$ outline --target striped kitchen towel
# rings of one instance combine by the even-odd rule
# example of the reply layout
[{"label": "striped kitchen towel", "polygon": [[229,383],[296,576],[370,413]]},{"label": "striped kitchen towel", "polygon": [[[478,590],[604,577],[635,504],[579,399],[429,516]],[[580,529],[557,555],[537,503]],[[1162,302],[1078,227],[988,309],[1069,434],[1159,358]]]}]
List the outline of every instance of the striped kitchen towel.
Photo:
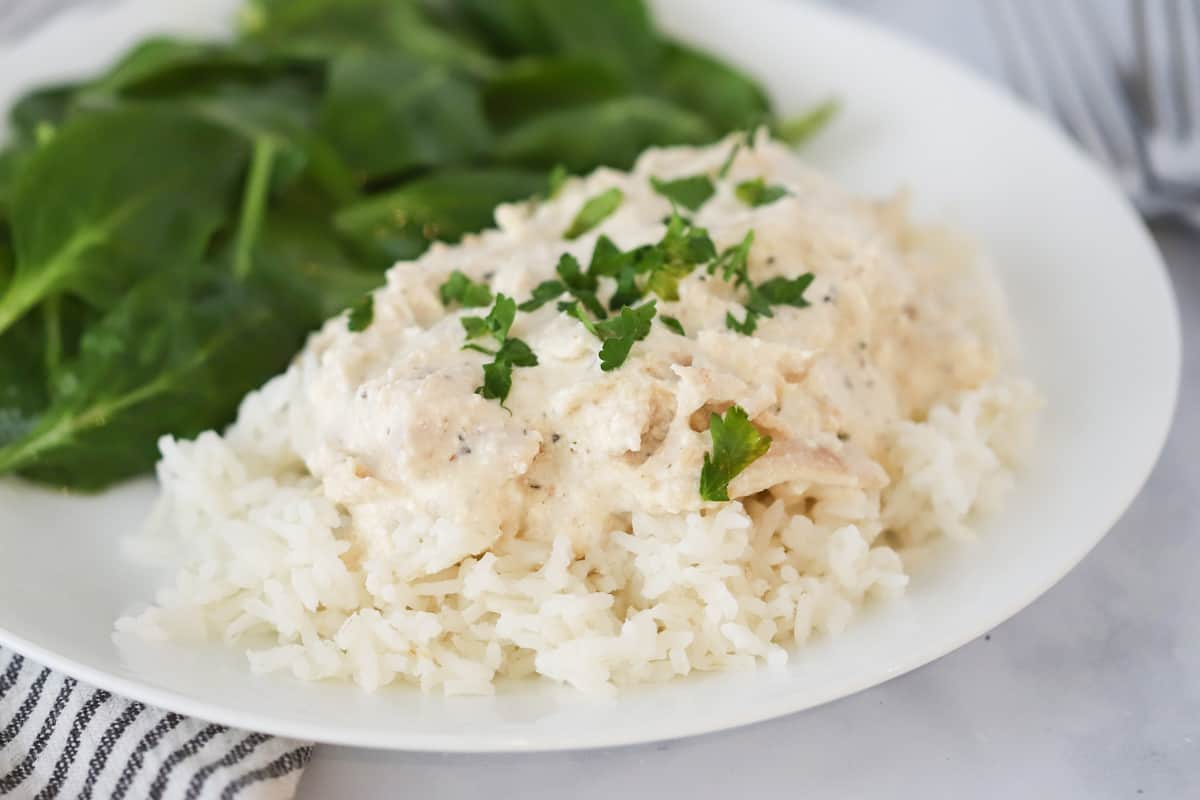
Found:
[{"label": "striped kitchen towel", "polygon": [[311,744],[228,728],[128,701],[55,672],[0,647],[0,796],[25,799],[102,800],[229,800],[281,800],[294,796],[301,772],[311,758]]}]

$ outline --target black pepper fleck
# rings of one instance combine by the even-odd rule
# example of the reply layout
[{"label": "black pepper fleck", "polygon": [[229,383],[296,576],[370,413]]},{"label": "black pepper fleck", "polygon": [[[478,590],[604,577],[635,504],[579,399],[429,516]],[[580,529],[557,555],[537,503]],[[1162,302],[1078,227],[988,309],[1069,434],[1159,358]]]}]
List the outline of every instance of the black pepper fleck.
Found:
[{"label": "black pepper fleck", "polygon": [[465,445],[460,447],[457,454],[464,456],[470,455],[472,452],[471,448]]},{"label": "black pepper fleck", "polygon": [[542,488],[541,484],[535,483],[531,483],[530,482],[529,487],[534,490],[539,490]]},{"label": "black pepper fleck", "polygon": [[985,638],[985,641],[989,641],[991,640],[991,636],[990,634],[986,634],[984,638]]},{"label": "black pepper fleck", "polygon": [[484,273],[482,277],[483,277],[484,281],[491,281],[495,275],[495,271],[489,271]]},{"label": "black pepper fleck", "polygon": [[554,433],[551,438],[551,439],[553,443],[557,443],[561,438],[560,434]]},{"label": "black pepper fleck", "polygon": [[846,432],[838,432],[837,437],[840,441],[845,442],[850,440],[850,434]]},{"label": "black pepper fleck", "polygon": [[766,262],[768,265],[773,265],[776,261],[776,257],[773,255],[771,255],[767,257]]}]

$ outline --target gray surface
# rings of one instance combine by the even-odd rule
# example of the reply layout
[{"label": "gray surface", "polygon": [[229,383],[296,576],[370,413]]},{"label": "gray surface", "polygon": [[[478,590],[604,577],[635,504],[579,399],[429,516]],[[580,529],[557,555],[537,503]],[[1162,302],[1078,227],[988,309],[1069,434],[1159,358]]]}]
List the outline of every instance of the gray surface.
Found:
[{"label": "gray surface", "polygon": [[[1183,232],[1160,232],[1159,240],[1171,265],[1183,317],[1185,365],[1180,405],[1171,439],[1144,492],[1105,540],[1077,569],[1039,601],[989,635],[909,675],[822,708],[730,732],[651,746],[567,754],[520,756],[452,756],[382,753],[321,746],[301,785],[301,800],[340,798],[598,798],[688,795],[692,797],[927,798],[1187,798],[1200,796],[1200,545],[1200,355],[1185,343],[1200,341],[1200,238]],[[995,73],[1000,65],[977,0],[856,0],[846,3],[951,51],[982,72]]]}]

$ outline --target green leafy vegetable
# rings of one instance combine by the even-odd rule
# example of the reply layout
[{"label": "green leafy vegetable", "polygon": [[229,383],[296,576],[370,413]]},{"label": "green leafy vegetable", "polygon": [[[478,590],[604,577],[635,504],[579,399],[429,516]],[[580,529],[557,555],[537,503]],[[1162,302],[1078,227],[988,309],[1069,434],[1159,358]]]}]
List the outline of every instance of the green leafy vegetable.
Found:
[{"label": "green leafy vegetable", "polygon": [[[245,0],[236,37],[207,43],[159,37],[143,40],[95,78],[34,91],[12,106],[9,144],[0,152],[0,470],[77,488],[98,488],[151,465],[160,433],[186,435],[230,422],[240,394],[271,376],[312,329],[348,308],[347,325],[366,327],[371,293],[393,262],[415,258],[434,241],[452,242],[493,224],[494,206],[535,196],[554,197],[569,173],[586,174],[601,165],[627,169],[647,146],[702,144],[763,123],[794,134],[805,127],[773,120],[761,87],[727,64],[662,36],[642,0]],[[647,313],[646,296],[677,297],[679,279],[713,258],[706,234],[683,220],[659,242],[625,251],[600,236],[586,269],[570,258],[521,307],[553,302],[595,326]],[[481,393],[505,402],[515,369],[535,359],[509,332],[512,300],[462,322],[474,336],[467,345],[488,353]],[[696,210],[712,192],[705,176],[657,183],[680,211]],[[485,286],[460,282],[447,289],[449,302],[482,309],[494,300]],[[798,290],[768,282],[747,305],[795,302]],[[606,327],[607,364],[627,359],[629,335]],[[613,211],[594,206],[580,218],[576,236],[593,229]],[[607,305],[596,295],[616,283]]]},{"label": "green leafy vegetable", "polygon": [[702,499],[708,501],[728,501],[728,483],[769,450],[772,438],[762,433],[749,421],[748,415],[742,408],[734,405],[722,416],[712,412],[709,421],[713,450],[705,455],[700,477],[700,494]]},{"label": "green leafy vegetable", "polygon": [[672,316],[664,315],[660,315],[659,318],[663,325],[673,332],[681,336],[686,336],[686,333],[682,324],[678,319]]},{"label": "green leafy vegetable", "polygon": [[656,306],[654,300],[635,308],[629,307],[622,308],[618,316],[598,323],[590,321],[584,313],[581,304],[576,303],[567,308],[567,312],[581,321],[587,329],[603,342],[600,352],[601,370],[611,372],[624,364],[635,342],[645,339],[650,332],[651,322],[656,314]]},{"label": "green leafy vegetable", "polygon": [[0,448],[0,472],[16,472],[33,479],[79,489],[95,489],[150,468],[157,457],[154,442],[165,433],[187,438],[222,424],[234,412],[243,395],[267,376],[284,367],[302,338],[290,320],[280,315],[270,297],[202,267],[187,266],[163,271],[143,281],[84,334],[78,357],[63,365],[53,398],[24,434]]},{"label": "green leafy vegetable", "polygon": [[492,308],[485,317],[464,317],[460,320],[469,340],[489,336],[502,346],[508,337],[508,333],[515,319],[517,308],[515,301],[502,293],[498,293]]},{"label": "green leafy vegetable", "polygon": [[540,283],[535,287],[530,298],[519,305],[519,311],[530,312],[536,310],[547,303],[557,299],[565,292],[567,287],[562,281],[551,279]]},{"label": "green leafy vegetable", "polygon": [[758,207],[772,203],[789,194],[787,188],[780,185],[767,185],[762,177],[737,183],[735,190],[736,197],[747,205],[753,207]]},{"label": "green leafy vegetable", "polygon": [[650,274],[645,288],[665,300],[678,300],[678,282],[700,266],[716,257],[715,247],[706,230],[695,226],[677,214],[673,214],[669,221],[666,233],[656,248],[648,253],[644,262]]},{"label": "green leafy vegetable", "polygon": [[359,250],[386,267],[395,261],[416,258],[433,240],[456,241],[466,233],[484,228],[492,223],[496,205],[529,196],[544,186],[544,178],[536,173],[518,170],[490,169],[448,170],[408,182],[396,190],[372,196],[339,211],[333,219],[334,226],[341,235],[358,246]]},{"label": "green leafy vegetable", "polygon": [[486,151],[491,143],[491,133],[477,88],[442,66],[430,65],[397,53],[380,54],[351,51],[335,59],[331,69],[329,87],[320,112],[320,132],[348,164],[366,179],[394,174],[407,169],[470,161]]},{"label": "green leafy vegetable", "polygon": [[776,277],[758,285],[756,289],[757,294],[769,305],[786,305],[799,308],[807,307],[811,304],[803,297],[804,293],[814,280],[814,275],[810,273],[805,273],[793,279],[782,277]]},{"label": "green leafy vegetable", "polygon": [[560,163],[574,173],[586,173],[594,164],[605,164],[624,169],[629,168],[644,149],[654,145],[698,144],[716,139],[717,132],[704,118],[690,110],[662,98],[642,95],[631,95],[547,112],[511,128],[497,138],[494,153],[500,160],[516,164],[549,168]]},{"label": "green leafy vegetable", "polygon": [[561,164],[557,164],[551,170],[548,176],[547,183],[547,191],[546,195],[547,199],[553,199],[562,189],[569,177],[569,174],[565,166]]},{"label": "green leafy vegetable", "polygon": [[795,147],[805,143],[814,137],[829,124],[839,111],[840,105],[836,99],[830,99],[818,104],[798,117],[782,121],[775,126],[774,134]]},{"label": "green leafy vegetable", "polygon": [[754,231],[749,231],[740,243],[725,250],[708,268],[710,274],[719,272],[724,280],[746,290],[745,314],[742,320],[738,320],[732,313],[727,313],[725,321],[728,329],[747,335],[753,334],[756,329],[759,317],[773,317],[772,306],[785,305],[801,308],[810,305],[803,295],[814,279],[812,272],[791,279],[780,276],[755,285],[749,275],[749,254],[754,238]]},{"label": "green leafy vegetable", "polygon": [[447,279],[439,288],[440,299],[444,306],[448,307],[457,301],[463,308],[485,307],[491,304],[493,298],[490,289],[486,284],[473,281],[464,273],[459,270],[454,270]]},{"label": "green leafy vegetable", "polygon": [[347,328],[352,332],[362,332],[370,326],[374,318],[374,311],[373,294],[366,295],[350,309],[347,318]]},{"label": "green leafy vegetable", "polygon": [[715,189],[710,178],[706,175],[701,174],[665,181],[653,176],[651,180],[652,186],[657,193],[667,198],[673,203],[694,211],[699,209],[714,194]]},{"label": "green leafy vegetable", "polygon": [[770,105],[761,86],[737,70],[695,49],[679,44],[672,44],[667,49],[658,81],[662,93],[683,107],[695,110],[716,130],[727,131],[752,128],[770,119]]},{"label": "green leafy vegetable", "polygon": [[[508,336],[518,308],[514,301],[503,294],[497,294],[494,306],[486,317],[465,317],[460,319],[469,340],[464,349],[474,350],[493,357],[492,361],[484,365],[484,382],[475,391],[486,399],[497,399],[503,407],[511,389],[513,367],[527,367],[536,366],[538,362],[536,356],[524,341]],[[494,352],[470,340],[491,336],[500,346]]]},{"label": "green leafy vegetable", "polygon": [[[161,267],[165,252],[177,263],[197,262],[225,215],[225,202],[246,160],[246,147],[241,140],[211,124],[164,111],[129,108],[80,117],[64,126],[50,143],[40,147],[19,172],[13,195],[12,232],[17,265],[0,301],[0,333],[39,302],[60,292],[71,292],[102,308],[111,306],[133,281]],[[104,157],[97,157],[96,147],[104,148]]]},{"label": "green leafy vegetable", "polygon": [[627,93],[631,87],[620,71],[604,60],[578,57],[558,57],[554,58],[527,58],[516,60],[489,78],[483,89],[483,104],[489,119],[498,126],[508,128],[548,112],[617,98]]},{"label": "green leafy vegetable", "polygon": [[613,187],[587,200],[577,213],[570,225],[564,233],[564,237],[568,239],[575,239],[595,228],[618,209],[624,198],[623,192],[618,187]]}]

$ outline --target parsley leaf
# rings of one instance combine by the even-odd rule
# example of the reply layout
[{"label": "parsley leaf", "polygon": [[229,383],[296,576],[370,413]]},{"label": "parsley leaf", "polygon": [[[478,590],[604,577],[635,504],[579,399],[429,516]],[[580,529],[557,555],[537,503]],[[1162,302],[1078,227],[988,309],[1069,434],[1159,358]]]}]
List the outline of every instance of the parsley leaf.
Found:
[{"label": "parsley leaf", "polygon": [[498,399],[502,407],[511,390],[512,380],[512,364],[506,361],[494,360],[483,366],[484,379],[482,384],[475,389],[475,393],[486,399]]},{"label": "parsley leaf", "polygon": [[744,320],[740,322],[728,311],[725,320],[726,327],[731,330],[748,336],[753,334],[757,326],[757,320],[759,315],[747,308]]},{"label": "parsley leaf", "polygon": [[470,341],[462,348],[493,356],[493,360],[483,366],[484,377],[483,384],[475,389],[476,393],[486,399],[498,399],[502,407],[511,389],[513,367],[529,367],[538,365],[537,357],[523,340],[508,337],[517,309],[515,301],[503,294],[497,294],[494,306],[486,317],[464,317],[460,319],[469,340],[490,335],[501,346],[494,352]]},{"label": "parsley leaf", "polygon": [[580,209],[564,234],[564,238],[575,239],[592,230],[617,210],[623,201],[624,195],[620,188],[613,187],[587,200]]},{"label": "parsley leaf", "polygon": [[740,243],[725,249],[716,260],[710,263],[708,269],[709,274],[720,271],[722,278],[728,282],[733,282],[735,286],[749,285],[748,264],[749,251],[754,241],[754,231],[750,230]]},{"label": "parsley leaf", "polygon": [[487,284],[474,282],[460,270],[454,270],[443,284],[439,288],[439,293],[442,304],[447,307],[456,301],[464,307],[487,307],[492,301],[492,294]]},{"label": "parsley leaf", "polygon": [[553,199],[559,192],[569,177],[568,170],[564,164],[560,163],[553,167],[548,176],[547,183],[547,199]]},{"label": "parsley leaf", "polygon": [[374,314],[373,301],[373,295],[367,294],[350,308],[347,320],[348,330],[352,332],[361,332],[367,329],[373,321]]},{"label": "parsley leaf", "polygon": [[564,309],[568,314],[579,320],[587,330],[603,342],[600,352],[601,370],[606,371],[615,370],[624,364],[635,342],[645,339],[649,335],[651,323],[657,312],[655,300],[635,308],[625,306],[619,316],[599,322],[594,322],[585,314],[581,303],[577,301]]},{"label": "parsley leaf", "polygon": [[486,317],[464,317],[460,320],[469,340],[489,335],[502,345],[507,338],[517,310],[515,301],[503,294],[498,292],[495,299],[495,303]]},{"label": "parsley leaf", "polygon": [[806,142],[827,126],[840,109],[840,103],[835,99],[830,99],[816,105],[800,116],[780,123],[776,127],[776,136],[793,146],[797,146]]},{"label": "parsley leaf", "polygon": [[681,322],[676,317],[665,315],[660,315],[659,318],[663,325],[675,333],[681,336],[687,336]]},{"label": "parsley leaf", "polygon": [[680,279],[687,276],[698,266],[716,257],[715,247],[706,230],[696,226],[676,213],[669,220],[666,233],[656,248],[648,254],[652,257],[645,261],[645,269],[651,273],[645,288],[665,300],[678,300],[678,284]]},{"label": "parsley leaf", "polygon": [[728,483],[748,466],[767,452],[771,443],[771,437],[761,433],[749,420],[748,415],[741,407],[733,405],[723,417],[715,413],[710,415],[710,433],[713,445],[712,453],[705,454],[700,477],[700,494],[702,499],[708,501],[728,501]]},{"label": "parsley leaf", "polygon": [[782,277],[773,278],[756,287],[756,292],[768,305],[786,305],[801,308],[807,307],[811,304],[803,297],[804,293],[814,280],[814,273],[805,273],[793,279]]},{"label": "parsley leaf", "polygon": [[707,175],[700,174],[671,180],[663,180],[652,176],[650,180],[653,190],[673,203],[687,208],[693,211],[698,210],[714,194],[715,190],[712,182]]},{"label": "parsley leaf", "polygon": [[649,334],[652,320],[656,314],[656,305],[654,300],[635,308],[624,307],[619,316],[595,325],[595,332],[604,342],[600,352],[601,370],[611,372],[624,364],[635,342],[645,339]]},{"label": "parsley leaf", "polygon": [[622,268],[629,260],[626,254],[621,251],[607,236],[601,235],[597,239],[588,268],[588,274],[596,277],[600,276],[617,277],[620,273]]},{"label": "parsley leaf", "polygon": [[726,249],[708,268],[710,274],[719,271],[723,279],[739,287],[745,287],[748,294],[744,303],[745,313],[744,319],[740,321],[731,313],[726,313],[725,324],[728,329],[747,335],[753,334],[757,327],[758,318],[773,317],[772,306],[785,305],[800,308],[809,307],[809,303],[804,297],[804,293],[814,280],[813,273],[806,273],[795,278],[775,277],[756,286],[750,279],[748,261],[749,251],[754,239],[754,232],[750,230],[739,244]]},{"label": "parsley leaf", "polygon": [[738,183],[735,189],[735,193],[739,200],[751,207],[757,207],[770,204],[791,193],[784,186],[775,184],[767,185],[762,177]]},{"label": "parsley leaf", "polygon": [[[544,281],[534,289],[532,297],[519,306],[520,311],[532,311],[559,297],[565,292],[569,292],[595,315],[602,318],[608,315],[596,296],[598,281],[597,276],[583,270],[577,259],[568,253],[564,253],[560,258],[556,270],[560,279]],[[560,303],[561,310],[570,303]]]},{"label": "parsley leaf", "polygon": [[746,130],[735,140],[727,156],[718,170],[718,177],[723,179],[727,176],[738,154],[743,146],[749,146],[751,142],[752,132]]},{"label": "parsley leaf", "polygon": [[519,310],[526,312],[534,311],[551,301],[561,296],[566,290],[565,284],[558,280],[551,279],[540,283],[535,287],[530,298],[519,305]]}]

